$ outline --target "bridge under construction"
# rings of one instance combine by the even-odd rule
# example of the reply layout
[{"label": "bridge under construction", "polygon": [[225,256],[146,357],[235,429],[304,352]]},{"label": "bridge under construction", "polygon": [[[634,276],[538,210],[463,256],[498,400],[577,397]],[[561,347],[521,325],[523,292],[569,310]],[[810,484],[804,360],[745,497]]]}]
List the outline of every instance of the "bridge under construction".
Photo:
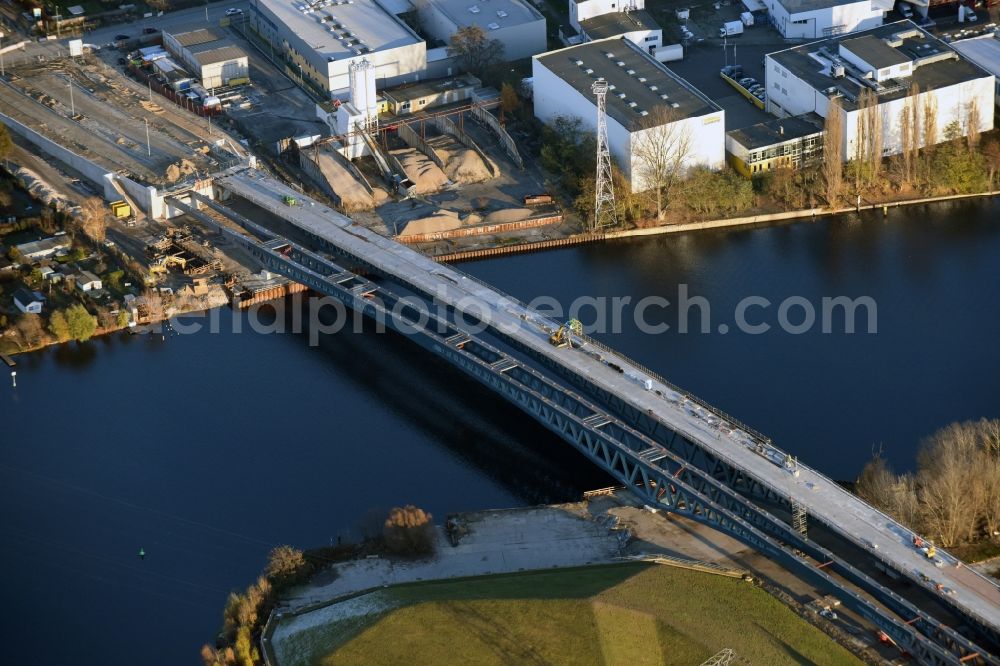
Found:
[{"label": "bridge under construction", "polygon": [[[252,169],[239,169],[217,176],[212,198],[192,191],[167,202],[239,243],[268,268],[382,322],[510,401],[653,505],[684,515],[733,535],[839,599],[847,607],[879,628],[886,637],[925,664],[971,663],[1000,664],[1000,588],[943,551],[929,556],[912,545],[919,536],[774,445],[767,437],[602,344],[532,310],[518,300],[396,242],[354,224],[347,217]],[[824,534],[824,546],[809,536],[810,528]]]}]

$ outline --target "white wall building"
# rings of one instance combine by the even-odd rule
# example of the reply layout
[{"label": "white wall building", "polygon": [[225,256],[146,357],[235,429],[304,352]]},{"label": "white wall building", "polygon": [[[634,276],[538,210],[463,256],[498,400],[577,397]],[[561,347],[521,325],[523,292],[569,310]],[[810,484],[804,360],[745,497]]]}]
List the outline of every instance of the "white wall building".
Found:
[{"label": "white wall building", "polygon": [[102,289],[102,280],[90,271],[82,270],[76,276],[75,280],[77,289],[86,292]]},{"label": "white wall building", "polygon": [[546,24],[544,17],[524,0],[414,0],[423,28],[434,37],[447,44],[459,29],[474,25],[482,29],[488,38],[500,41],[504,46],[503,60],[514,60],[530,56],[547,50]]},{"label": "white wall building", "polygon": [[[606,100],[609,149],[618,166],[629,180],[635,193],[649,188],[643,173],[642,160],[635,154],[653,132],[669,131],[689,146],[682,163],[682,169],[700,166],[716,169],[724,167],[725,158],[725,127],[723,110],[688,83],[657,61],[645,50],[626,39],[604,39],[535,56],[532,61],[534,113],[543,122],[552,123],[557,117],[580,118],[584,128],[596,129],[596,104],[591,89],[593,82],[600,78],[608,82],[609,90]],[[673,119],[663,125],[666,131],[650,125],[651,114],[659,108],[666,109]]]},{"label": "white wall building", "polygon": [[819,41],[767,55],[764,60],[768,111],[780,116],[797,115],[814,112],[826,118],[832,98],[840,100],[844,130],[843,153],[846,161],[855,155],[860,112],[858,101],[862,89],[868,88],[876,95],[883,131],[883,151],[886,156],[901,153],[900,119],[912,84],[919,86],[920,93],[914,105],[919,110],[930,96],[936,105],[937,142],[944,141],[947,126],[955,121],[966,133],[971,107],[975,105],[979,118],[979,131],[984,132],[993,128],[995,77],[960,56],[956,51],[907,20],[886,25],[864,33]]},{"label": "white wall building", "polygon": [[645,10],[645,0],[568,0],[570,23],[587,42],[614,37],[625,37],[653,54],[662,46],[662,29],[650,13]]},{"label": "white wall building", "polygon": [[290,62],[290,69],[333,97],[348,91],[349,85],[348,69],[351,62],[365,58],[374,65],[377,84],[383,87],[419,80],[427,67],[426,43],[402,21],[375,0],[250,0],[249,26]]},{"label": "white wall building", "polygon": [[249,78],[248,59],[247,54],[219,30],[202,28],[163,33],[164,47],[173,55],[192,73],[199,79],[204,87],[213,88],[228,85],[232,82],[245,82]]},{"label": "white wall building", "polygon": [[817,39],[874,28],[882,25],[885,13],[893,9],[893,0],[763,0],[773,25],[787,39]]},{"label": "white wall building", "polygon": [[949,44],[961,55],[993,75],[996,79],[996,87],[995,102],[1000,106],[1000,33],[994,33],[990,35],[984,35],[974,38],[956,41]]}]

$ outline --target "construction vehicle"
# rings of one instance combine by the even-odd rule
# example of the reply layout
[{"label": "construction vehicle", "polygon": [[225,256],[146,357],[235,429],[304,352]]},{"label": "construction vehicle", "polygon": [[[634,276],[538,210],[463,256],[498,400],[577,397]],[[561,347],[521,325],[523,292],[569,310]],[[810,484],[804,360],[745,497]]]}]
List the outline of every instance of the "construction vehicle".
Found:
[{"label": "construction vehicle", "polygon": [[290,195],[286,195],[282,198],[285,205],[292,207],[297,205],[297,201],[295,197]]},{"label": "construction vehicle", "polygon": [[556,330],[549,338],[549,342],[553,345],[559,348],[571,346],[571,333],[582,337],[583,333],[583,328],[581,322],[575,319],[570,319]]}]

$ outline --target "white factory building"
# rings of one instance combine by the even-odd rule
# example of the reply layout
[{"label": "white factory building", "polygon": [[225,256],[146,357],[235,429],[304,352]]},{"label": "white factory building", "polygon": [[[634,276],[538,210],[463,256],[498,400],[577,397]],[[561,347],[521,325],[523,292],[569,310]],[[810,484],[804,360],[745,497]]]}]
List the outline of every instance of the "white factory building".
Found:
[{"label": "white factory building", "polygon": [[[669,142],[673,145],[682,143],[689,146],[681,164],[683,171],[699,165],[714,169],[723,168],[725,160],[725,127],[723,110],[688,83],[652,57],[646,50],[626,39],[604,39],[535,56],[532,61],[534,113],[541,120],[549,124],[559,117],[580,118],[584,127],[596,130],[596,102],[591,88],[595,80],[603,79],[609,84],[606,101],[609,150],[618,166],[629,180],[634,193],[648,189],[641,158],[636,154],[654,132],[668,132],[682,140]],[[671,119],[658,128],[650,123],[658,107],[667,110]]]},{"label": "white factory building", "polygon": [[623,37],[646,49],[649,53],[654,54],[662,45],[662,29],[649,12],[645,10],[645,0],[568,0],[569,16],[570,25],[583,37],[584,41],[592,41],[614,37]]},{"label": "white factory building", "polygon": [[885,14],[893,9],[893,0],[761,0],[768,11],[771,22],[781,35],[787,39],[818,39],[860,31],[878,27],[882,25]]},{"label": "white factory building", "polygon": [[960,55],[994,75],[996,80],[995,97],[996,104],[1000,106],[1000,33],[994,33],[972,38],[955,41],[950,44]]},{"label": "white factory building", "polygon": [[767,93],[767,110],[779,116],[798,115],[814,112],[826,119],[831,99],[837,98],[842,106],[844,134],[843,153],[846,160],[856,155],[856,138],[862,113],[858,102],[863,88],[871,90],[878,102],[883,130],[883,151],[886,156],[901,153],[900,119],[912,84],[919,86],[920,94],[913,106],[922,110],[930,95],[936,106],[937,143],[945,140],[945,128],[954,121],[965,130],[972,105],[978,110],[980,131],[993,129],[995,77],[962,57],[957,52],[907,19],[861,33],[819,41],[770,54],[765,57],[765,78]]},{"label": "white factory building", "polygon": [[248,55],[219,30],[210,28],[191,28],[163,33],[164,48],[172,55],[207,88],[213,88],[249,82]]},{"label": "white factory building", "polygon": [[375,0],[251,0],[249,15],[251,28],[289,61],[293,76],[299,74],[317,88],[334,96],[346,93],[349,87],[349,67],[352,62],[364,58],[374,66],[378,86],[383,87],[415,81],[422,77],[427,65],[426,43],[400,19]]},{"label": "white factory building", "polygon": [[429,34],[447,44],[458,30],[470,26],[479,26],[489,39],[497,40],[504,45],[503,60],[514,60],[528,57],[547,50],[546,24],[545,18],[525,0],[414,0],[422,26]]}]

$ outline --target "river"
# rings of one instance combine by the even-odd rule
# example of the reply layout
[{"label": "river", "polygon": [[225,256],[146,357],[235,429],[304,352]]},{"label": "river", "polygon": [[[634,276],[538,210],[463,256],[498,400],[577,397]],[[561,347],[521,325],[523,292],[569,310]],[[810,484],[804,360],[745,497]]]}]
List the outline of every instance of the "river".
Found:
[{"label": "river", "polygon": [[[306,334],[232,333],[246,315],[220,310],[218,333],[158,336],[116,336],[18,357],[18,387],[0,386],[0,524],[7,613],[0,629],[7,664],[195,664],[200,643],[213,640],[228,591],[245,586],[257,575],[272,544],[320,545],[369,525],[393,505],[416,503],[443,519],[447,512],[575,499],[582,490],[608,483],[603,475],[517,411],[447,368],[436,367],[407,341],[391,335],[336,333],[312,348]],[[647,320],[672,324],[666,333],[646,334],[626,315],[619,332],[594,335],[774,438],[775,442],[834,478],[853,478],[877,445],[898,468],[913,468],[919,440],[950,421],[1000,415],[1000,221],[1000,201],[940,205],[767,228],[704,232],[522,255],[461,265],[463,269],[524,300],[546,295],[567,306],[577,296],[660,296],[676,304],[679,285],[710,303],[711,333],[681,332],[671,308],[649,308]],[[877,306],[877,335],[860,319],[855,334],[823,333],[819,324],[801,335],[779,331],[776,309],[791,296],[813,304],[833,296],[870,297]],[[765,298],[774,305],[748,310],[747,319],[775,324],[766,334],[739,332],[733,312],[745,297]]]}]

